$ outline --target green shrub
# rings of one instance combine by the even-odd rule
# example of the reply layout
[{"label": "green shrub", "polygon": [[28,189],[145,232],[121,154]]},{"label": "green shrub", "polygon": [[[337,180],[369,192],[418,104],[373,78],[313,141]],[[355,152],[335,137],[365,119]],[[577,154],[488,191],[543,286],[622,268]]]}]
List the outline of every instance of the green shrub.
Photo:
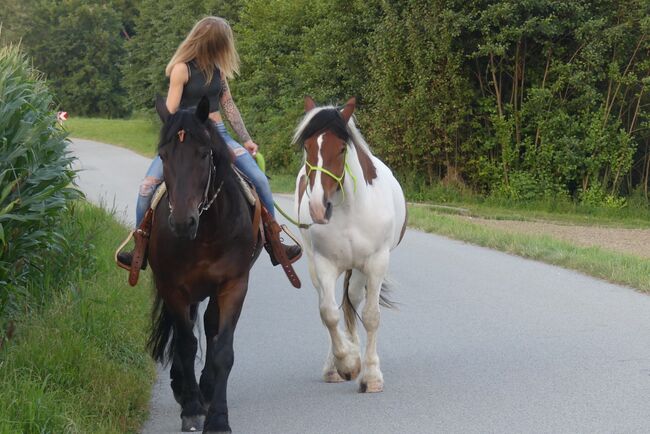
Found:
[{"label": "green shrub", "polygon": [[0,175],[0,286],[4,288],[0,295],[0,325],[10,310],[20,307],[43,287],[43,279],[49,269],[66,270],[64,266],[70,255],[70,243],[62,231],[64,218],[70,211],[69,207],[70,199],[78,197],[79,193],[71,185],[75,175],[71,167],[72,158],[67,152],[66,134],[57,127],[56,116],[52,108],[52,97],[39,73],[32,69],[29,61],[16,45],[0,48]]}]

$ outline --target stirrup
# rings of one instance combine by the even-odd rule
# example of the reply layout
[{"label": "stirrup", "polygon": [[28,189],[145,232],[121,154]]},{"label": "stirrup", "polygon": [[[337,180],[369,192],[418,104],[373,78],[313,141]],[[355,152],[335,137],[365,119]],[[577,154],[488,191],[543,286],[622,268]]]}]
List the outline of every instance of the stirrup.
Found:
[{"label": "stirrup", "polygon": [[[280,227],[285,234],[291,238],[295,244],[299,246],[302,252],[303,249],[304,250],[302,245],[299,241],[297,237],[293,234],[285,224],[281,224]],[[297,261],[300,257],[296,257],[292,262],[292,263]]]},{"label": "stirrup", "polygon": [[[125,241],[117,249],[114,256],[116,264],[120,267],[129,271],[129,277],[128,281],[131,286],[135,286],[138,281],[140,270],[145,259],[152,222],[153,211],[150,207],[147,211],[139,228],[131,232]],[[131,239],[132,237],[135,242],[135,247],[133,251],[133,258],[130,266],[122,263],[118,260],[118,255]]]},{"label": "stirrup", "polygon": [[[288,258],[280,239],[280,234],[283,229],[273,218],[269,216],[268,211],[264,210],[267,219],[264,223],[265,229],[268,233],[265,246],[267,250],[276,260],[282,267],[292,285],[296,288],[300,288],[301,284],[300,280],[292,266],[292,262]],[[300,255],[294,259],[296,260],[301,256]],[[296,238],[290,235],[292,239]]]},{"label": "stirrup", "polygon": [[114,259],[117,266],[126,270],[129,271],[131,270],[131,266],[127,264],[123,263],[118,259],[118,255],[131,240],[133,237],[135,230],[130,232],[126,239],[122,242],[116,250],[114,254]]}]

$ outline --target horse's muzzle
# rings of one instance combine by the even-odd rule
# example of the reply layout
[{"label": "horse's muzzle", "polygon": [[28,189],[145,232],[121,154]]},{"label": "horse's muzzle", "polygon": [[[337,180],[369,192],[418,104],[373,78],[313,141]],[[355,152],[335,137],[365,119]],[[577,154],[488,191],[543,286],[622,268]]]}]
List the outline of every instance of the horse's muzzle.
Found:
[{"label": "horse's muzzle", "polygon": [[169,219],[169,223],[173,234],[179,238],[184,239],[190,240],[194,240],[196,237],[198,229],[198,213],[194,213],[197,215],[191,215],[184,219],[180,220],[176,220],[172,214],[170,214]]},{"label": "horse's muzzle", "polygon": [[331,218],[332,210],[332,203],[328,201],[325,206],[320,203],[313,204],[315,203],[310,202],[309,208],[311,217],[313,222],[317,224],[327,224]]}]

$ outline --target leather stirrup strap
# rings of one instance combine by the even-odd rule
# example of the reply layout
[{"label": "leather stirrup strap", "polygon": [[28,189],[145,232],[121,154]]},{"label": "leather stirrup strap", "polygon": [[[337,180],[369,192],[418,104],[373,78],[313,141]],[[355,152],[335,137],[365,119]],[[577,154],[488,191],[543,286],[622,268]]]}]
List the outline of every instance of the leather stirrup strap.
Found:
[{"label": "leather stirrup strap", "polygon": [[280,234],[282,230],[280,226],[268,212],[265,208],[262,210],[264,223],[267,234],[266,244],[265,246],[275,258],[282,267],[292,285],[296,288],[300,288],[301,284],[300,280],[291,264],[291,262],[287,256],[283,246],[280,241]]},{"label": "leather stirrup strap", "polygon": [[142,222],[138,229],[134,231],[133,236],[135,242],[135,246],[128,281],[131,286],[135,286],[138,281],[140,271],[146,254],[152,224],[153,212],[152,208],[148,209]]}]

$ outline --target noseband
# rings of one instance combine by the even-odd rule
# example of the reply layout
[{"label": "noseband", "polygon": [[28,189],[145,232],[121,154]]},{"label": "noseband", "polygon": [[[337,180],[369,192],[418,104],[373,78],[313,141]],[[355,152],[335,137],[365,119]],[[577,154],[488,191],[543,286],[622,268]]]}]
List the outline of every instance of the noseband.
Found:
[{"label": "noseband", "polygon": [[[223,180],[216,191],[208,201],[209,190],[212,182],[212,175],[216,170],[214,163],[212,150],[210,150],[210,169],[208,179],[204,191],[202,199],[197,208],[199,216],[201,216],[203,212],[209,209],[218,196],[221,190],[223,185]],[[182,129],[177,132],[180,143],[183,143],[185,136],[185,130]],[[170,218],[173,211],[173,207],[172,203],[171,198],[168,193],[168,203],[170,214]]]},{"label": "noseband", "polygon": [[[352,172],[347,162],[347,150],[345,156],[343,173],[339,176],[335,175],[334,173],[327,169],[321,166],[317,166],[311,165],[305,158],[305,166],[307,167],[306,174],[307,178],[315,171],[319,171],[324,173],[329,176],[337,182],[342,193],[342,200],[338,205],[342,204],[345,199],[345,191],[343,188],[343,181],[345,177],[346,172],[349,174],[353,181],[354,185],[354,192],[356,193],[357,180],[355,175]],[[308,192],[307,188],[304,192]]]}]

